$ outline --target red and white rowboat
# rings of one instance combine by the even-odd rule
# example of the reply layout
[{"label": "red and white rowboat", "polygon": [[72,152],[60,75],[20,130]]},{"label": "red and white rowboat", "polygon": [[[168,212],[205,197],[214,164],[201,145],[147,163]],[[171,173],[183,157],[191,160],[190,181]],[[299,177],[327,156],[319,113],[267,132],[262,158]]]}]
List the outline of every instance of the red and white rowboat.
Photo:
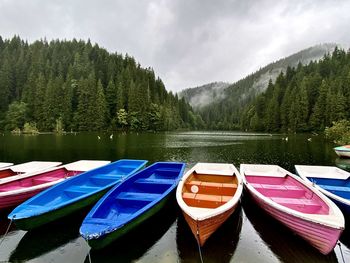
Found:
[{"label": "red and white rowboat", "polygon": [[345,226],[344,216],[338,207],[328,198],[319,191],[306,183],[302,179],[280,167],[276,165],[253,165],[241,164],[240,171],[244,178],[244,183],[246,188],[256,203],[269,214],[308,242],[322,253],[327,254],[331,252],[335,246]]},{"label": "red and white rowboat", "polygon": [[19,204],[40,192],[72,176],[77,175],[81,173],[110,163],[109,161],[90,161],[83,160],[57,167],[55,167],[38,172],[28,173],[19,177],[14,175],[5,182],[0,182],[0,209],[11,207]]},{"label": "red and white rowboat", "polygon": [[28,174],[45,170],[54,167],[56,167],[62,164],[61,162],[36,161],[30,161],[32,162],[28,162],[20,164],[9,166],[7,166],[0,168],[0,183],[2,183],[13,180],[15,178],[19,178],[24,177]]}]

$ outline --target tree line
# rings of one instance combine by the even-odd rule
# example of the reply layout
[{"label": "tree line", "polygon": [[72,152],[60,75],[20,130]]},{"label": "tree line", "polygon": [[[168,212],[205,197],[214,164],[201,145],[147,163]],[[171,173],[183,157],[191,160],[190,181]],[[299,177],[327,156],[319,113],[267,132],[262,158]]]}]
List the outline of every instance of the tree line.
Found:
[{"label": "tree line", "polygon": [[240,129],[247,130],[277,132],[281,131],[286,132],[297,132],[322,131],[327,127],[331,126],[333,122],[350,119],[350,53],[336,47],[332,54],[327,54],[318,62],[313,62],[304,66],[300,64],[295,68],[288,67],[285,73],[281,73],[274,83],[270,82],[266,91],[255,98],[253,102],[244,107],[240,116]]},{"label": "tree line", "polygon": [[92,45],[90,41],[75,40],[67,41],[54,40],[49,42],[45,40],[36,41],[30,44],[16,36],[11,39],[0,39],[0,129],[5,130],[22,129],[27,123],[41,131],[51,131],[58,129],[81,131],[114,130],[118,129],[129,130],[151,130],[156,131],[177,129],[182,128],[199,129],[204,127],[204,122],[199,114],[195,114],[189,104],[183,99],[179,99],[177,95],[167,91],[161,79],[156,76],[152,68],[142,68],[132,56],[115,53],[110,53],[96,44]]}]

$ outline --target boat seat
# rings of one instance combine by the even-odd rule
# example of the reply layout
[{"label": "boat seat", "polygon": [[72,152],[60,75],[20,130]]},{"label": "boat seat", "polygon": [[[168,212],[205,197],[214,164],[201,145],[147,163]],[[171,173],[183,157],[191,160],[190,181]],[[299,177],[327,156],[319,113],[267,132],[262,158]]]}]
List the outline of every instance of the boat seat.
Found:
[{"label": "boat seat", "polygon": [[133,192],[121,192],[117,197],[116,199],[123,200],[134,200],[141,201],[150,202],[160,197],[162,195],[160,194],[151,193]]},{"label": "boat seat", "polygon": [[175,183],[175,180],[173,179],[163,179],[147,178],[142,178],[137,180],[136,179],[135,183],[150,184],[167,184],[171,185]]},{"label": "boat seat", "polygon": [[282,198],[286,197],[295,198],[304,196],[306,192],[306,190],[296,185],[277,185],[267,184],[251,183],[250,185],[252,186],[258,191],[265,196],[270,197],[282,197]]},{"label": "boat seat", "polygon": [[92,192],[98,189],[100,189],[99,187],[83,185],[71,185],[73,186],[69,186],[69,187],[63,191],[67,192],[70,191],[68,192],[73,192],[88,193]]},{"label": "boat seat", "polygon": [[198,193],[200,194],[204,194],[225,195],[230,196],[234,195],[235,192],[237,188],[237,184],[233,183],[225,183],[209,182],[193,180],[185,183],[186,186],[189,191],[194,192],[193,189],[197,189],[192,187],[197,185],[198,189]]},{"label": "boat seat", "polygon": [[297,210],[301,210],[304,212],[312,212],[318,210],[322,208],[322,205],[318,203],[311,199],[301,198],[288,198],[274,197],[270,197],[272,198],[270,199],[279,204],[287,207],[293,209]]},{"label": "boat seat", "polygon": [[51,182],[64,178],[62,177],[63,178],[53,177],[47,177],[43,178],[33,178],[33,182],[35,183],[42,184]]},{"label": "boat seat", "polygon": [[333,192],[346,192],[350,193],[350,187],[343,186],[339,186],[325,185],[320,185],[318,186],[328,191]]},{"label": "boat seat", "polygon": [[232,199],[232,194],[231,196],[221,195],[201,194],[190,193],[188,192],[184,192],[182,196],[187,205],[194,207],[207,208],[216,208],[224,204],[231,199]]}]

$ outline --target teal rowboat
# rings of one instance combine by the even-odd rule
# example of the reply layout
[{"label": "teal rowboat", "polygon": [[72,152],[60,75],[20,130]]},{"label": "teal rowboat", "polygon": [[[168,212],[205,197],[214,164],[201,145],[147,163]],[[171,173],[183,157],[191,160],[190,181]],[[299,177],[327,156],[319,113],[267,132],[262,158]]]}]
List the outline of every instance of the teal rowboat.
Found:
[{"label": "teal rowboat", "polygon": [[140,171],[127,179],[122,183],[116,186],[107,193],[92,209],[84,220],[80,229],[80,233],[87,241],[90,246],[94,249],[102,248],[129,231],[159,211],[167,202],[182,176],[185,166],[183,163],[171,162],[158,162]]},{"label": "teal rowboat", "polygon": [[148,162],[144,160],[130,160],[126,159],[117,161],[99,168],[91,170],[66,180],[42,192],[23,203],[14,209],[8,217],[8,218],[14,222],[19,229],[30,230],[45,224],[59,219],[81,209],[94,204],[112,187],[119,184],[144,166]]}]

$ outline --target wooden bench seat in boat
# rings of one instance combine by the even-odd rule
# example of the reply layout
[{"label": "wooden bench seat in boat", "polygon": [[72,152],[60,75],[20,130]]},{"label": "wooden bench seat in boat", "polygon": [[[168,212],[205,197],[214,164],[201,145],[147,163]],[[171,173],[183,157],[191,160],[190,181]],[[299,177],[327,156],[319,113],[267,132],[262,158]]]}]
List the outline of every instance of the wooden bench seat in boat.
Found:
[{"label": "wooden bench seat in boat", "polygon": [[197,186],[198,188],[198,192],[199,194],[206,193],[204,194],[225,195],[230,196],[234,195],[235,192],[237,188],[237,184],[231,183],[223,183],[211,182],[197,181],[193,180],[185,183],[189,191],[194,192],[191,190],[193,186]]},{"label": "wooden bench seat in boat", "polygon": [[342,186],[325,185],[320,185],[318,186],[328,191],[333,192],[345,192],[350,193],[350,187]]},{"label": "wooden bench seat in boat", "polygon": [[137,192],[121,192],[117,197],[116,199],[123,200],[134,200],[141,201],[150,202],[156,199],[162,195],[162,194],[149,193]]},{"label": "wooden bench seat in boat", "polygon": [[209,208],[216,208],[224,204],[230,200],[233,196],[222,195],[204,194],[198,194],[194,193],[184,192],[183,194],[183,198],[187,205],[194,207]]}]

